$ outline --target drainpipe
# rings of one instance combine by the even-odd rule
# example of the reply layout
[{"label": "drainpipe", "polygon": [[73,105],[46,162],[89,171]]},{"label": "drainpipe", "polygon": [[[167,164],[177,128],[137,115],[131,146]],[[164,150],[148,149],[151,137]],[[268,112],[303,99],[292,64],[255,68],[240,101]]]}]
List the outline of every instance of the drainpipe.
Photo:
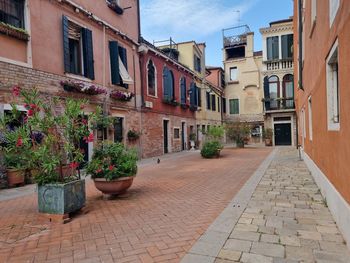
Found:
[{"label": "drainpipe", "polygon": [[303,40],[302,36],[303,32],[303,23],[302,18],[303,20],[303,15],[302,0],[298,0],[298,45],[299,43],[298,47],[299,51],[298,54],[299,58],[298,65],[298,88],[302,90],[304,90],[303,85],[303,57],[302,59],[303,51]]}]

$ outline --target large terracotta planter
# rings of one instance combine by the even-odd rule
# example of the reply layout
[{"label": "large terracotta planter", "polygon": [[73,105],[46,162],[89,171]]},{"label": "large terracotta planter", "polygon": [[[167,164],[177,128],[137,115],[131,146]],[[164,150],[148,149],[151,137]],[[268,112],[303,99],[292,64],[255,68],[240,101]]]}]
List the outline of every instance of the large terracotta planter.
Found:
[{"label": "large terracotta planter", "polygon": [[122,194],[126,192],[131,186],[135,177],[136,176],[131,176],[133,177],[125,177],[110,181],[105,180],[107,179],[102,178],[98,178],[94,179],[94,183],[96,188],[104,194],[115,195]]},{"label": "large terracotta planter", "polygon": [[19,185],[23,185],[25,181],[25,170],[12,169],[8,169],[7,172],[8,185],[9,187],[13,187]]}]

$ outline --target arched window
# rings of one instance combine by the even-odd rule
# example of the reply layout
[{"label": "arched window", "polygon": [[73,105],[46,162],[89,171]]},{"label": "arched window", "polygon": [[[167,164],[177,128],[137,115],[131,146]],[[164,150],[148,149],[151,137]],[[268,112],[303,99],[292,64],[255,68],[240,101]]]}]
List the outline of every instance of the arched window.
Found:
[{"label": "arched window", "polygon": [[147,76],[148,85],[147,83],[148,91],[148,95],[152,96],[156,96],[156,69],[152,60],[150,60],[147,66]]},{"label": "arched window", "polygon": [[181,100],[181,104],[185,105],[186,103],[186,95],[187,97],[186,91],[187,93],[186,85],[186,81],[185,77],[181,77],[180,84],[180,88]]},{"label": "arched window", "polygon": [[164,100],[171,101],[175,99],[174,96],[174,77],[172,71],[165,67],[163,71],[163,96]]},{"label": "arched window", "polygon": [[276,76],[271,76],[268,80],[269,86],[269,90],[270,106],[272,109],[276,109],[278,105],[277,100],[280,94],[279,93],[279,78]]},{"label": "arched window", "polygon": [[288,74],[283,77],[283,86],[282,84],[283,92],[283,97],[286,99],[285,102],[284,106],[287,108],[293,108],[294,106],[294,79],[293,75],[289,74]]}]

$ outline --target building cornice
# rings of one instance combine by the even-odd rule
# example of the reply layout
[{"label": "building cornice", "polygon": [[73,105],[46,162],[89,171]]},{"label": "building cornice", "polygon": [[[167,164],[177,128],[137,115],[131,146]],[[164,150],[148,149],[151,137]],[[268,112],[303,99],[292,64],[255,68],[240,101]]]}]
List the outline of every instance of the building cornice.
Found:
[{"label": "building cornice", "polygon": [[271,27],[263,28],[260,29],[260,33],[262,34],[275,33],[289,31],[293,31],[293,25],[284,25],[282,26],[275,26]]}]

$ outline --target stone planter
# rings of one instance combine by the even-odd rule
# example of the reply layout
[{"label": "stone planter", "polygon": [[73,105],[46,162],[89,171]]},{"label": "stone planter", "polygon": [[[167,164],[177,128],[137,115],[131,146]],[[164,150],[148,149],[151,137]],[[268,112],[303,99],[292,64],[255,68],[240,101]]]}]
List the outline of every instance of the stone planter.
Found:
[{"label": "stone planter", "polygon": [[110,181],[107,180],[103,178],[98,178],[94,179],[94,183],[96,188],[104,194],[115,195],[122,194],[126,192],[131,186],[135,177],[136,176],[133,176],[129,177],[125,177]]},{"label": "stone planter", "polygon": [[7,175],[8,185],[10,187],[14,187],[19,185],[23,185],[25,181],[25,170],[12,169],[8,169],[7,171]]},{"label": "stone planter", "polygon": [[29,41],[29,36],[26,32],[22,31],[11,26],[3,23],[0,23],[0,33],[16,38],[20,40],[27,41]]},{"label": "stone planter", "polygon": [[190,140],[190,148],[191,146],[190,150],[193,150],[191,151],[195,150],[195,141],[194,140]]},{"label": "stone planter", "polygon": [[50,184],[38,186],[38,200],[39,212],[49,214],[55,214],[62,215],[71,213],[79,210],[84,207],[86,199],[85,186],[85,180],[81,179],[82,180],[78,180],[63,184]]}]

